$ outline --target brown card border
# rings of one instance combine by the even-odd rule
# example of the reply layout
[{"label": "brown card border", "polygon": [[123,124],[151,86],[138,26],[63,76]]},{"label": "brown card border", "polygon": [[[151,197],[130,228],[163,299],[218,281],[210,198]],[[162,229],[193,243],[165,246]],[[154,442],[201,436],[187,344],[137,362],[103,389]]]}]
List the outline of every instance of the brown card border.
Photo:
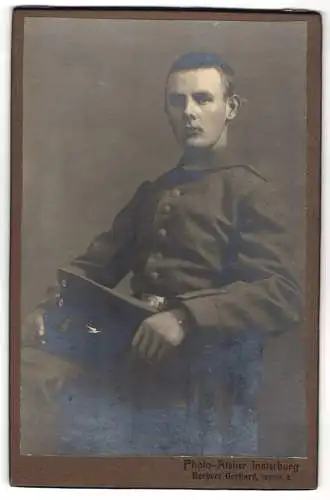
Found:
[{"label": "brown card border", "polygon": [[[135,9],[113,8],[19,8],[13,9],[12,28],[11,111],[11,235],[10,262],[10,481],[12,486],[42,486],[144,488],[242,489],[313,489],[317,487],[318,423],[318,383],[319,342],[318,333],[319,311],[321,185],[321,162],[322,26],[320,13],[310,11],[285,11],[222,9],[187,9],[143,8]],[[79,458],[52,456],[20,456],[19,444],[20,436],[19,406],[20,380],[20,243],[22,197],[22,97],[23,36],[24,18],[31,17],[69,17],[133,19],[218,20],[247,21],[306,21],[308,29],[307,70],[307,117],[308,139],[307,147],[308,163],[306,174],[307,179],[306,244],[307,255],[306,284],[306,310],[305,333],[307,341],[306,358],[307,368],[306,387],[307,393],[309,430],[308,455],[306,459],[281,459],[281,463],[294,463],[299,465],[299,472],[293,475],[291,480],[261,480],[257,482],[212,479],[207,481],[197,481],[192,478],[191,470],[184,470],[184,457]],[[226,461],[251,463],[252,459],[230,459],[223,457]],[[261,463],[273,463],[278,461],[271,459],[255,459]],[[203,456],[202,460],[212,462],[216,461]]]}]

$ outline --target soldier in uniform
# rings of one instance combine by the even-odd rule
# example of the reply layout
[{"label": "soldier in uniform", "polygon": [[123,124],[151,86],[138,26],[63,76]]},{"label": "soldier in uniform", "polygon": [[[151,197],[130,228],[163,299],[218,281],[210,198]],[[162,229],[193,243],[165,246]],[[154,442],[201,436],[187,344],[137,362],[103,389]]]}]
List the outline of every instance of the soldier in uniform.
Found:
[{"label": "soldier in uniform", "polygon": [[[90,403],[78,412],[85,417],[83,434],[93,438],[89,449],[96,453],[130,452],[153,453],[258,454],[258,402],[262,373],[262,355],[264,346],[269,338],[298,325],[301,319],[301,291],[292,273],[293,261],[283,220],[277,216],[277,206],[281,202],[274,193],[271,183],[253,167],[233,158],[229,153],[228,127],[239,111],[240,99],[235,93],[233,70],[215,53],[188,53],[176,60],[170,69],[166,83],[165,109],[175,137],[184,149],[178,165],[152,182],[143,182],[125,208],[116,216],[111,229],[95,239],[84,254],[76,258],[67,268],[112,290],[130,271],[132,296],[138,300],[155,307],[155,312],[144,319],[133,333],[130,343],[130,351],[148,367],[147,377],[135,379],[135,392],[140,394],[140,406],[126,406],[122,399],[119,413],[110,405],[89,428],[87,413],[105,403]],[[36,309],[26,323],[25,339],[37,338],[48,340],[44,314],[51,310],[60,286],[47,301]],[[37,362],[40,371],[53,369],[51,378],[59,394],[63,393],[62,382],[67,382],[74,371],[71,364],[60,358],[51,362],[39,357]],[[118,441],[104,445],[111,425],[126,443],[122,450]],[[143,404],[143,392],[149,401],[161,401],[158,405]],[[136,434],[128,440],[128,429],[135,426]],[[23,340],[23,353],[28,351],[29,341]],[[73,428],[80,433],[77,417]],[[74,451],[87,451],[83,445]]]}]

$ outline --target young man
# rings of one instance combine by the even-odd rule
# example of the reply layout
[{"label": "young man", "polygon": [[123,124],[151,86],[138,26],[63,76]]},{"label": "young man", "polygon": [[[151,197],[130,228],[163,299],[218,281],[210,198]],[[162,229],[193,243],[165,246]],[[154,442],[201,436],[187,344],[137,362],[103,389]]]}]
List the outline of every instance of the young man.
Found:
[{"label": "young man", "polygon": [[[277,200],[269,182],[252,167],[233,160],[228,153],[228,127],[239,111],[240,99],[234,92],[233,71],[218,55],[211,53],[190,53],[183,56],[172,65],[166,82],[165,109],[175,137],[184,149],[179,165],[152,182],[144,182],[129,203],[117,216],[110,231],[99,236],[90,246],[85,254],[75,259],[65,271],[77,273],[109,288],[115,287],[127,273],[132,272],[131,286],[133,297],[155,307],[155,313],[142,320],[132,338],[131,351],[148,365],[148,376],[140,379],[135,388],[139,402],[117,413],[113,406],[103,411],[105,429],[115,414],[122,415],[113,424],[121,440],[104,444],[102,437],[89,446],[91,451],[110,454],[117,451],[152,453],[258,454],[258,398],[262,368],[262,349],[266,339],[300,323],[301,293],[291,271],[293,263],[288,247],[287,235],[276,213]],[[44,321],[44,310],[38,308],[29,320],[27,338],[37,338],[47,343],[47,328]],[[136,429],[122,448],[123,438],[132,427]],[[149,409],[153,398],[159,402]],[[143,403],[147,393],[149,403]],[[124,420],[126,427],[119,428]]]}]

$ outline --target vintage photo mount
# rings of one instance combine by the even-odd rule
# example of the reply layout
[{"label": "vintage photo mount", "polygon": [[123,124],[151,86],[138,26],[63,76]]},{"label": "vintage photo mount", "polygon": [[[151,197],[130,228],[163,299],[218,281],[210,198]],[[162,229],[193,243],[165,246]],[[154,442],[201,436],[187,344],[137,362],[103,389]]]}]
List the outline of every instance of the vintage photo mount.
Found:
[{"label": "vintage photo mount", "polygon": [[[11,108],[11,216],[10,315],[10,481],[13,486],[143,488],[241,489],[313,489],[317,487],[318,423],[318,348],[320,237],[321,109],[321,83],[322,79],[321,62],[321,17],[319,13],[307,11],[270,11],[178,9],[61,8],[22,8],[13,9]],[[308,458],[258,459],[222,457],[215,458],[199,457],[121,457],[94,458],[49,456],[25,456],[20,454],[20,429],[19,406],[20,384],[20,271],[22,191],[22,76],[24,36],[23,30],[25,17],[47,17],[141,19],[211,20],[286,22],[303,21],[307,23],[307,118],[308,136],[307,141],[306,204],[306,310],[305,333],[307,344],[306,354],[307,378],[306,383],[308,410]],[[293,464],[289,472],[281,473],[282,464]],[[255,474],[256,470],[262,470],[263,474]],[[245,477],[238,477],[244,471]],[[210,473],[207,479],[204,473]]]}]

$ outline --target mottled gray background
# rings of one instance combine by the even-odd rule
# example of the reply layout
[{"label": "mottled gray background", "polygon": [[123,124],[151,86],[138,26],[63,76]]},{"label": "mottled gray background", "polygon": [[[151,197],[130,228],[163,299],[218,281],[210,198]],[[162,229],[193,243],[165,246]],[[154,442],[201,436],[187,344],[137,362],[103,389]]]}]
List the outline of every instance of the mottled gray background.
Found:
[{"label": "mottled gray background", "polygon": [[[306,76],[306,26],[300,22],[267,23],[262,22],[131,21],[30,18],[26,20],[24,39],[23,202],[22,254],[22,311],[23,315],[39,301],[48,285],[54,281],[57,266],[64,264],[83,250],[93,237],[110,226],[115,214],[130,197],[139,183],[146,178],[152,179],[162,172],[174,166],[180,153],[171,135],[163,109],[164,80],[172,60],[187,51],[205,50],[218,51],[231,64],[237,73],[238,93],[247,100],[230,133],[242,151],[246,162],[252,163],[264,174],[272,178],[285,194],[277,202],[288,206],[290,214],[289,225],[296,254],[297,267],[302,281],[304,266],[304,229],[306,146],[305,96]],[[301,380],[304,372],[293,365],[302,344],[293,339],[290,352],[290,341],[274,341],[269,350],[269,369],[265,377],[265,413],[276,428],[283,421],[286,426],[279,436],[287,440],[303,424],[302,393],[295,388],[293,392],[288,381]],[[282,394],[281,402],[276,403],[276,391]],[[278,383],[277,389],[270,389],[269,382]],[[289,362],[280,367],[279,360]]]}]

